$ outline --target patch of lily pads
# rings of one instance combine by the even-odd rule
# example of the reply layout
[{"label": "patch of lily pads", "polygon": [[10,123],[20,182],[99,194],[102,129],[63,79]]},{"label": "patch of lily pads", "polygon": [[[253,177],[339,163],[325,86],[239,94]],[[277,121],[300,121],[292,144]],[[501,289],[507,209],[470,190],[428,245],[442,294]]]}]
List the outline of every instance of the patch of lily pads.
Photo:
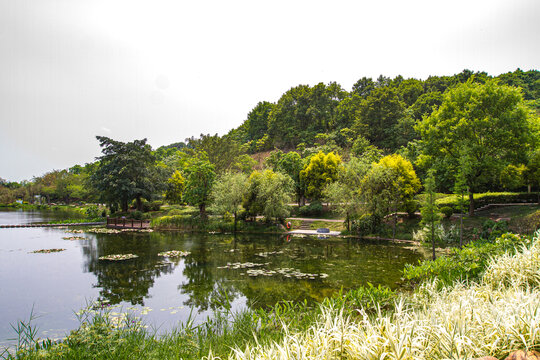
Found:
[{"label": "patch of lily pads", "polygon": [[190,252],[186,251],[175,250],[171,250],[171,251],[162,252],[158,253],[158,256],[165,257],[184,257],[190,254]]},{"label": "patch of lily pads", "polygon": [[122,232],[120,230],[104,228],[91,228],[87,230],[86,231],[86,232],[100,234],[117,234]]},{"label": "patch of lily pads", "polygon": [[64,251],[67,249],[54,248],[52,249],[44,249],[36,250],[29,253],[54,253]]},{"label": "patch of lily pads", "polygon": [[103,256],[99,257],[99,261],[100,260],[119,261],[131,259],[139,257],[138,256],[134,254],[114,254],[116,255],[111,255]]},{"label": "patch of lily pads", "polygon": [[68,240],[72,241],[79,240],[83,240],[87,239],[85,237],[77,236],[73,236],[69,237],[63,237],[64,240]]},{"label": "patch of lily pads", "polygon": [[257,269],[250,269],[246,271],[247,275],[252,277],[261,276],[265,276],[269,277],[272,276],[279,275],[283,276],[287,278],[292,278],[309,280],[322,279],[326,278],[330,275],[323,273],[319,274],[315,273],[303,273],[297,269],[289,268],[280,268],[275,270]]},{"label": "patch of lily pads", "polygon": [[274,251],[270,252],[264,252],[256,254],[256,256],[267,258],[266,257],[273,255],[283,254],[283,251]]},{"label": "patch of lily pads", "polygon": [[223,269],[239,269],[252,268],[264,266],[270,264],[268,263],[252,263],[250,262],[242,263],[236,262],[238,263],[227,263],[227,265],[216,268]]},{"label": "patch of lily pads", "polygon": [[84,233],[84,230],[78,229],[69,229],[65,230],[65,233],[72,233],[77,234]]}]

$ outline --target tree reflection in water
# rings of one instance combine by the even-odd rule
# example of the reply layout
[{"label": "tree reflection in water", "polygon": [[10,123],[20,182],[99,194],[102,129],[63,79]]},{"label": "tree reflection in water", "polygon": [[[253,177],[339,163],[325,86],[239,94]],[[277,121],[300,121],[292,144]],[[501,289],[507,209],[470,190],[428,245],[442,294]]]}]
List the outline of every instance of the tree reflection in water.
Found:
[{"label": "tree reflection in water", "polygon": [[[319,301],[335,293],[364,285],[368,282],[396,287],[405,263],[415,263],[423,256],[406,245],[374,243],[360,240],[332,238],[328,239],[304,238],[293,238],[288,241],[283,237],[263,235],[222,235],[188,234],[172,232],[155,232],[148,234],[88,234],[86,242],[82,242],[85,259],[84,270],[96,274],[97,282],[94,286],[100,288],[100,296],[112,304],[117,304],[123,301],[143,306],[156,279],[164,275],[175,273],[175,287],[161,291],[160,296],[182,298],[182,303],[198,312],[224,307],[243,297],[249,307],[267,307],[284,300],[299,301]],[[302,279],[276,274],[269,276],[248,276],[247,269],[222,268],[229,263],[247,263],[265,264],[257,267],[266,271],[291,268],[304,273],[329,274],[325,278]],[[121,261],[111,261],[97,260],[101,255],[135,253],[138,258]],[[188,256],[181,258],[163,258],[156,254],[170,250],[179,250],[191,252]]]}]

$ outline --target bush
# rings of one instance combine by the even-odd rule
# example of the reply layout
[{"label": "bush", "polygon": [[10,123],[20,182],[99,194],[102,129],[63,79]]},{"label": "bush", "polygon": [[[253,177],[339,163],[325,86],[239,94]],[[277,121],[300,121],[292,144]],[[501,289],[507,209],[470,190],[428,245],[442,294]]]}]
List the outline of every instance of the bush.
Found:
[{"label": "bush", "polygon": [[[459,240],[459,229],[454,225],[449,226],[451,227],[445,228],[441,223],[435,226],[434,236],[435,234],[435,241],[437,242],[446,244],[458,242]],[[413,231],[413,235],[412,238],[413,240],[425,243],[428,242],[430,235],[430,230],[427,226],[417,231]]]},{"label": "bush", "polygon": [[305,206],[303,206],[298,208],[298,214],[302,216],[315,216],[322,215],[323,213],[323,207],[321,203],[319,202],[314,202],[310,204]]},{"label": "bush", "polygon": [[[524,193],[504,192],[492,193],[488,192],[484,193],[474,194],[475,207],[476,209],[489,204],[521,203],[536,203],[538,200],[538,195],[535,193]],[[436,204],[441,207],[449,206],[458,209],[458,199],[457,195],[450,195],[436,200]],[[466,200],[465,209],[468,209],[469,204],[467,195]]]},{"label": "bush", "polygon": [[86,208],[84,212],[85,212],[86,217],[92,219],[97,218],[100,216],[100,212],[98,206],[94,205],[91,205]]},{"label": "bush", "polygon": [[434,261],[430,260],[424,260],[418,265],[406,264],[404,271],[404,278],[414,283],[417,283],[438,278],[440,286],[446,285],[450,285],[457,280],[472,280],[476,281],[480,278],[491,258],[495,256],[501,255],[507,252],[512,254],[516,252],[520,245],[527,245],[531,243],[531,238],[509,233],[506,233],[497,238],[494,242],[483,240],[476,241],[469,244],[461,249],[453,249],[449,255],[440,257]]},{"label": "bush", "polygon": [[380,216],[373,214],[364,214],[358,219],[352,221],[351,230],[361,235],[365,235],[378,233],[381,229],[382,224],[382,220]]},{"label": "bush", "polygon": [[454,211],[454,208],[450,206],[444,206],[440,208],[440,212],[444,215],[445,218],[449,218],[453,215]]}]

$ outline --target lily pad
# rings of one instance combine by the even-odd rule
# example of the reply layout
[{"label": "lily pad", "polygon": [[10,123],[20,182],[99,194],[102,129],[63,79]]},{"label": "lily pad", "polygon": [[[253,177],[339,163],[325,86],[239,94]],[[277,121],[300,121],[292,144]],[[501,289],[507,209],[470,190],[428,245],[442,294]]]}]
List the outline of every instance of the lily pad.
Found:
[{"label": "lily pad", "polygon": [[177,250],[173,250],[169,251],[163,252],[158,253],[158,256],[167,257],[182,257],[186,256],[190,254],[190,252]]},{"label": "lily pad", "polygon": [[117,254],[115,255],[110,255],[99,257],[99,260],[104,260],[117,261],[126,260],[134,258],[137,258],[138,256],[134,254]]},{"label": "lily pad", "polygon": [[60,249],[56,248],[54,249],[44,249],[36,250],[29,253],[52,253],[64,251],[67,249]]}]

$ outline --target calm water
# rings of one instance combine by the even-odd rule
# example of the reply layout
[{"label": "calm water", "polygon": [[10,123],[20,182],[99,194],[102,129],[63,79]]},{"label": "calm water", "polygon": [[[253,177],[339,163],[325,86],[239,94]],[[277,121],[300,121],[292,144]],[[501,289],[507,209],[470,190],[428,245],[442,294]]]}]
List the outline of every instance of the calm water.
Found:
[{"label": "calm water", "polygon": [[[191,312],[196,316],[196,321],[202,321],[228,299],[234,310],[250,307],[265,307],[281,300],[318,301],[340,290],[353,288],[368,282],[396,287],[405,264],[416,262],[424,256],[410,245],[340,239],[290,238],[275,236],[246,235],[242,236],[187,234],[171,232],[105,234],[69,234],[64,229],[44,228],[16,229],[0,229],[0,344],[6,344],[14,334],[10,325],[28,319],[32,308],[41,337],[59,338],[79,324],[74,313],[93,300],[103,300],[119,308],[112,311],[128,311],[142,317],[146,323],[165,331],[186,320]],[[40,221],[52,215],[44,213],[0,212],[0,224]],[[98,260],[102,255],[135,253],[138,258],[121,261]],[[157,254],[168,250],[190,251],[189,255],[183,258],[163,258]],[[249,262],[263,265],[252,268],[227,268],[227,264]],[[38,249],[65,248],[62,252],[43,254],[30,252]],[[85,240],[66,240],[62,238],[81,235]],[[269,275],[248,276],[256,270]]]}]

